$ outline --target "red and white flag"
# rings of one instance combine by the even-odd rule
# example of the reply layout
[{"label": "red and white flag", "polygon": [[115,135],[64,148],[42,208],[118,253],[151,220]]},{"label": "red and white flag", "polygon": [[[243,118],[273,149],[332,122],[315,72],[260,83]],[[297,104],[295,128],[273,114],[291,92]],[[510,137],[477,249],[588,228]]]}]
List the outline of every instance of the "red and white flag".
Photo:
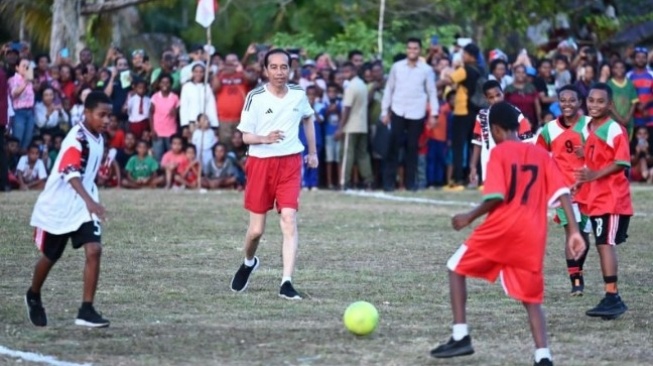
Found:
[{"label": "red and white flag", "polygon": [[215,15],[218,10],[218,0],[198,0],[198,2],[195,21],[206,28],[210,27],[215,19]]}]

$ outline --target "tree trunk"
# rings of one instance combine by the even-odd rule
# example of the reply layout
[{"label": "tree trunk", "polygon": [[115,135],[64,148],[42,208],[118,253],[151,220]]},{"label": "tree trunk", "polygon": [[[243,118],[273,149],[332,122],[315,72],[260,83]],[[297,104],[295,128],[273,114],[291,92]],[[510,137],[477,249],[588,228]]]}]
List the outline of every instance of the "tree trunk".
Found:
[{"label": "tree trunk", "polygon": [[148,2],[153,0],[105,0],[107,1],[95,2],[97,3],[86,4],[81,7],[80,14],[85,15],[95,14],[103,12],[108,12]]},{"label": "tree trunk", "polygon": [[55,0],[52,7],[52,21],[50,45],[50,57],[53,61],[57,59],[57,55],[65,46],[64,41],[66,37],[66,0]]}]

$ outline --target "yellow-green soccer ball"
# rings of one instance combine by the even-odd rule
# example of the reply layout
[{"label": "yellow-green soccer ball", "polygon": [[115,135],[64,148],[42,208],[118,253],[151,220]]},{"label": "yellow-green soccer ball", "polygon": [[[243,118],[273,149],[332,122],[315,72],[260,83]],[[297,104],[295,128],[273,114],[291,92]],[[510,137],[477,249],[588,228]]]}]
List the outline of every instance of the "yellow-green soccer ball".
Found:
[{"label": "yellow-green soccer ball", "polygon": [[378,324],[379,316],[377,309],[370,303],[363,301],[357,301],[348,306],[343,317],[344,326],[352,333],[361,336],[367,335],[373,332],[376,328]]}]

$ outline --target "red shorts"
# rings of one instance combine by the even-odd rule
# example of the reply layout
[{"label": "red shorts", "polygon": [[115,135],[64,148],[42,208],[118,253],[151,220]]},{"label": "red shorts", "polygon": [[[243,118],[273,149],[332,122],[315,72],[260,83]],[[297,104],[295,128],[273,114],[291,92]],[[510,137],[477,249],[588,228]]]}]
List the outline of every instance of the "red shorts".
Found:
[{"label": "red shorts", "polygon": [[149,130],[149,120],[142,120],[144,121],[136,122],[129,122],[129,131],[134,134],[137,140],[141,140],[143,133],[147,130]]},{"label": "red shorts", "polygon": [[244,206],[248,211],[259,214],[263,214],[274,208],[275,202],[278,213],[284,208],[298,209],[301,184],[301,173],[302,161],[301,154],[295,154],[286,156],[263,158],[254,157],[252,156],[248,157],[245,167],[245,171],[247,178],[247,183],[245,189],[244,202]]},{"label": "red shorts", "polygon": [[501,279],[502,285],[507,295],[523,302],[540,304],[543,302],[544,286],[544,280],[542,272],[533,272],[493,261],[484,257],[479,253],[473,249],[463,244],[447,262],[447,267],[452,271],[460,275],[485,279],[490,282],[494,283],[499,276]]}]

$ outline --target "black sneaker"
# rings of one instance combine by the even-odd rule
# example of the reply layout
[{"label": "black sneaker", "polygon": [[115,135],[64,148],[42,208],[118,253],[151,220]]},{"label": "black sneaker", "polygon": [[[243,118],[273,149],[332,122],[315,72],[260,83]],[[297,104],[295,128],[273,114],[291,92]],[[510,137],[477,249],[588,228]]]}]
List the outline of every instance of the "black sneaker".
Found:
[{"label": "black sneaker", "polygon": [[252,272],[254,272],[258,267],[260,263],[258,257],[254,257],[255,264],[251,267],[247,266],[243,263],[235,274],[231,282],[231,290],[235,292],[240,292],[244,291],[247,287],[249,282],[249,278]]},{"label": "black sneaker", "polygon": [[584,286],[584,281],[583,276],[572,276],[574,277],[570,277],[572,285],[571,294],[571,296],[583,296]]},{"label": "black sneaker", "polygon": [[585,315],[592,317],[600,317],[606,320],[610,320],[615,319],[625,313],[628,309],[625,303],[623,302],[618,294],[612,295],[607,295],[600,301],[600,303],[595,307],[587,311]]},{"label": "black sneaker", "polygon": [[534,362],[534,366],[553,366],[553,362],[548,358],[543,358],[538,362]]},{"label": "black sneaker", "polygon": [[455,341],[452,336],[446,344],[442,344],[430,351],[430,355],[435,358],[449,358],[470,355],[472,355],[474,352],[471,341],[471,337],[468,335],[458,341]]},{"label": "black sneaker", "polygon": [[88,327],[95,328],[101,328],[109,326],[110,322],[102,317],[101,314],[97,313],[93,306],[86,308],[81,308],[79,309],[77,317],[75,321],[75,325]]},{"label": "black sneaker", "polygon": [[47,317],[41,301],[40,295],[34,294],[29,290],[28,290],[25,296],[25,303],[27,310],[28,317],[31,322],[34,326],[41,327],[45,327],[47,324]]},{"label": "black sneaker", "polygon": [[286,299],[293,300],[301,300],[302,298],[300,294],[295,290],[290,281],[286,281],[280,286],[279,296]]}]

